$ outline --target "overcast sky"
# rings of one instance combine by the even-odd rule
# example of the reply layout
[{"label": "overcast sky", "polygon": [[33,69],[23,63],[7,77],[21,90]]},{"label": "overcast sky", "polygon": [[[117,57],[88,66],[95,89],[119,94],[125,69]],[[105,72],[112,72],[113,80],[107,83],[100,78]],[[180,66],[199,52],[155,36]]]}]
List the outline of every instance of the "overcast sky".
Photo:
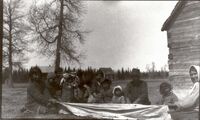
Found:
[{"label": "overcast sky", "polygon": [[[144,71],[147,64],[152,64],[150,63],[155,62],[157,70],[158,69],[167,64],[168,58],[168,53],[166,32],[161,32],[161,28],[163,24],[170,14],[174,7],[177,1],[86,1],[87,10],[87,14],[83,17],[83,28],[93,31],[87,35],[85,44],[82,46],[82,50],[86,57],[82,60],[82,64],[77,67],[85,68],[89,66],[96,68],[103,67],[110,67],[114,69],[128,68],[133,69],[131,68],[137,67]],[[26,66],[27,67],[34,65],[48,65],[53,61],[46,58],[39,57],[35,54],[29,53],[30,59]]]}]

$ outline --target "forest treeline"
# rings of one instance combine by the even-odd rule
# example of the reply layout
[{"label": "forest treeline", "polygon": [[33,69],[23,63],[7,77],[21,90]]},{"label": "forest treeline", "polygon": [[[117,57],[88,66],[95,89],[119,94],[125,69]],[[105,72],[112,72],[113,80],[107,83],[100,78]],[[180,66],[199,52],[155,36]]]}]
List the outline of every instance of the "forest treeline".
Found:
[{"label": "forest treeline", "polygon": [[[144,79],[166,79],[168,76],[168,71],[164,70],[153,70],[155,71],[151,71],[141,72],[141,78]],[[13,82],[16,83],[24,83],[28,82],[28,75],[29,71],[30,70],[22,68],[24,69],[14,70],[13,73],[13,79],[14,77]],[[128,69],[120,68],[122,69],[116,70],[118,71],[113,71],[114,79],[115,80],[130,80],[133,73],[132,70]],[[98,69],[94,69],[90,67],[86,69],[82,70],[83,69],[78,69],[67,67],[68,68],[64,68],[64,72],[75,72],[79,70],[81,70],[87,72],[95,73],[99,70]],[[8,79],[9,79],[9,71],[8,69],[4,69],[3,72],[3,83],[5,83],[5,80]]]}]

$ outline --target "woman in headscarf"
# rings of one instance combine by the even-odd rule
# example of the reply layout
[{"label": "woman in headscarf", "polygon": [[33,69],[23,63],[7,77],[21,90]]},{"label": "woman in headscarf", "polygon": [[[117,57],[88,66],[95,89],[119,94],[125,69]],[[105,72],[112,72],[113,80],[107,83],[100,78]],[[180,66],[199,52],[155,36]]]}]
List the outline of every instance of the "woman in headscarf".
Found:
[{"label": "woman in headscarf", "polygon": [[20,112],[31,114],[44,114],[48,112],[48,108],[52,107],[52,106],[56,101],[54,99],[50,99],[45,96],[44,94],[45,84],[43,80],[42,79],[42,73],[39,67],[35,66],[36,67],[31,67],[29,74],[30,81],[27,90],[27,103],[26,103],[24,108],[20,110],[22,111]]},{"label": "woman in headscarf", "polygon": [[199,110],[199,85],[200,75],[199,70],[200,72],[200,67],[198,66],[192,65],[189,70],[190,77],[192,82],[193,82],[193,86],[190,92],[183,100],[180,100],[174,104],[176,105],[174,106],[176,110],[182,111],[187,110]]}]

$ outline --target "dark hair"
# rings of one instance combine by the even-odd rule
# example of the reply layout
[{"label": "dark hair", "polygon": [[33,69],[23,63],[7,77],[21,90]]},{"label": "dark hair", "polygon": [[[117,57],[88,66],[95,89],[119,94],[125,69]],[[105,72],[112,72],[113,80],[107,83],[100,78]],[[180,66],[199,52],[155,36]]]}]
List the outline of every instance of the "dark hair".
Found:
[{"label": "dark hair", "polygon": [[123,91],[119,88],[115,88],[114,93],[118,90],[122,91],[121,92]]},{"label": "dark hair", "polygon": [[61,89],[60,85],[60,81],[57,80],[56,77],[55,73],[51,72],[52,73],[48,73],[47,78],[47,84],[51,86],[52,87],[54,87],[52,88],[58,90]]},{"label": "dark hair", "polygon": [[79,87],[83,87],[84,84],[85,86],[85,84],[89,86],[92,86],[93,82],[94,78],[95,80],[96,73],[94,71],[90,70],[85,70],[87,71],[82,70],[78,70],[76,74],[79,78],[80,82],[79,86],[80,85]]},{"label": "dark hair", "polygon": [[131,82],[132,86],[136,86],[136,87],[140,86],[143,82],[144,81],[140,80],[140,70],[137,68],[133,68],[131,73],[132,81]]},{"label": "dark hair", "polygon": [[104,77],[104,75],[103,71],[99,70],[98,70],[96,74],[97,75],[101,75],[101,77]]},{"label": "dark hair", "polygon": [[193,66],[192,65],[189,71],[189,72],[194,71],[198,72],[197,71],[196,68]]},{"label": "dark hair", "polygon": [[85,72],[81,70],[78,70],[76,73],[76,74],[79,79],[79,87],[83,87],[84,83],[85,84],[83,80],[83,75],[84,77]]},{"label": "dark hair", "polygon": [[80,78],[84,75],[84,71],[80,70],[79,69],[76,73],[76,75]]},{"label": "dark hair", "polygon": [[41,79],[42,74],[41,69],[37,66],[34,67],[31,67],[29,73],[29,78],[32,78],[33,73],[34,74],[38,74]]},{"label": "dark hair", "polygon": [[169,88],[171,91],[172,89],[172,85],[171,84],[167,82],[164,82],[160,84],[160,92],[162,89]]},{"label": "dark hair", "polygon": [[140,77],[140,69],[136,68],[133,68],[132,71],[132,77],[137,78],[139,79]]},{"label": "dark hair", "polygon": [[122,90],[119,88],[115,88],[114,93],[114,95],[116,95],[116,91],[119,90],[121,91],[121,94],[118,96],[123,96],[124,94],[123,90]]}]

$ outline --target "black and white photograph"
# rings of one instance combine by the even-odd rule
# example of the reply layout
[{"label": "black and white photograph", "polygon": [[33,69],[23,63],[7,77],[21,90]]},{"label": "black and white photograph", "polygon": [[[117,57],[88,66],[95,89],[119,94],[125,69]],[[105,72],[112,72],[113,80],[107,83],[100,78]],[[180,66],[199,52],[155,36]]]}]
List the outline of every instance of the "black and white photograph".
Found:
[{"label": "black and white photograph", "polygon": [[137,120],[199,120],[199,96],[200,66],[200,1],[179,0],[175,1],[134,1],[78,0],[0,0],[0,75],[1,107],[0,111],[1,115],[1,119],[114,119]]}]

